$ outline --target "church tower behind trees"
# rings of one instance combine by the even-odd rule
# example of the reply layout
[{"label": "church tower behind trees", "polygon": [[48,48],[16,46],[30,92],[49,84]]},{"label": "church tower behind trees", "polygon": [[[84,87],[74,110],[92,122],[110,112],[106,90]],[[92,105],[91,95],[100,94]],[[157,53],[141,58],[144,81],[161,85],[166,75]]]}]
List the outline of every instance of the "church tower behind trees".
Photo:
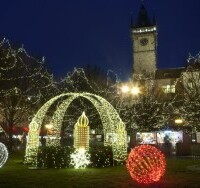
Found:
[{"label": "church tower behind trees", "polygon": [[134,24],[132,20],[131,27],[131,35],[133,46],[132,44],[133,54],[133,79],[137,79],[142,77],[140,76],[143,76],[153,78],[155,74],[157,61],[157,29],[155,17],[154,17],[152,21],[150,19],[146,10],[143,3],[142,3],[139,13],[137,22]]}]

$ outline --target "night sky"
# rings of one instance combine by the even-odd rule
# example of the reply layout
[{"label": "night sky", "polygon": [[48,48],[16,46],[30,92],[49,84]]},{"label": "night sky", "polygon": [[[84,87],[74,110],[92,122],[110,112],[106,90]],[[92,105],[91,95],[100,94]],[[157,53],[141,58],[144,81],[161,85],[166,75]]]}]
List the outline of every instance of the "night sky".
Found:
[{"label": "night sky", "polygon": [[[141,0],[7,0],[1,1],[0,22],[0,36],[8,38],[12,44],[23,45],[30,55],[39,58],[45,56],[47,65],[56,77],[64,77],[66,73],[73,70],[73,67],[82,67],[88,64],[97,65],[103,69],[111,69],[118,74],[121,79],[127,79],[131,76],[132,62],[132,51],[130,35],[130,26],[131,14],[136,21],[141,4]],[[144,4],[149,13],[149,17],[156,15],[158,27],[158,68],[167,68],[184,66],[189,53],[193,55],[197,54],[200,50],[200,0],[144,0]]]}]

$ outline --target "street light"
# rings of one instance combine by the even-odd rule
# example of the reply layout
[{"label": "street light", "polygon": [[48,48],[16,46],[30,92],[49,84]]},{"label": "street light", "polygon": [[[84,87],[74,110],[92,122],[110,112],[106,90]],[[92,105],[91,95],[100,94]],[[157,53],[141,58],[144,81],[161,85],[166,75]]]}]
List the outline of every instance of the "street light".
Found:
[{"label": "street light", "polygon": [[129,91],[129,87],[126,85],[122,86],[121,89],[122,93],[128,93]]},{"label": "street light", "polygon": [[139,87],[132,84],[124,84],[126,85],[121,85],[120,89],[122,96],[121,94],[122,99],[126,105],[130,106],[135,103],[138,98],[140,93],[140,89]]},{"label": "street light", "polygon": [[138,87],[134,86],[136,87],[131,88],[131,94],[136,95],[138,95],[140,92],[139,87]]},{"label": "street light", "polygon": [[175,123],[178,124],[182,124],[183,122],[184,121],[180,118],[176,118],[178,119],[175,119]]},{"label": "street light", "polygon": [[135,86],[131,87],[127,85],[125,85],[121,87],[122,94],[123,93],[128,93],[133,95],[137,95],[141,92],[140,91],[139,87]]}]

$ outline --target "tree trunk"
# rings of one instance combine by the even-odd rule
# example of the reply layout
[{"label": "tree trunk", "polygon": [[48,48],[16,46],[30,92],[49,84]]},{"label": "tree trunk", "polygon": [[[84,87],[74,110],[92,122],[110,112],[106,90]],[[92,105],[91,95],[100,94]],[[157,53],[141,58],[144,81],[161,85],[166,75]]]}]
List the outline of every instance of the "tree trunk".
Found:
[{"label": "tree trunk", "polygon": [[8,148],[9,152],[12,152],[13,146],[13,137],[12,139],[13,133],[13,124],[10,124],[8,125],[9,129],[9,137]]}]

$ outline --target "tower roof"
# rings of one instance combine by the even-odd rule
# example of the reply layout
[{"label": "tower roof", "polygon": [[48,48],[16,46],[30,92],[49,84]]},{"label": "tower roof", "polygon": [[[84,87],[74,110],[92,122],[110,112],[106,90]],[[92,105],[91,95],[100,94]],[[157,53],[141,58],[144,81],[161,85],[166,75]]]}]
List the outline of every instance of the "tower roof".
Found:
[{"label": "tower roof", "polygon": [[147,27],[152,26],[151,22],[148,15],[147,10],[145,8],[144,4],[142,3],[139,13],[139,14],[137,22],[136,27]]}]

